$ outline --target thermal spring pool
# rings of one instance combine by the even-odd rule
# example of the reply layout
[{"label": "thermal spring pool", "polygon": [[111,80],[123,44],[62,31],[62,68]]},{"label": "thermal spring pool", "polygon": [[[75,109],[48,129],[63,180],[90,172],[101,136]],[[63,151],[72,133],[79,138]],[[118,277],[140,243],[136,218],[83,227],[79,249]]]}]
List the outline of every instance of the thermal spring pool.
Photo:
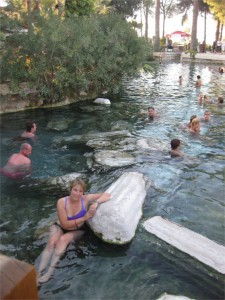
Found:
[{"label": "thermal spring pool", "polygon": [[[162,216],[209,238],[220,244],[225,245],[224,235],[225,225],[224,209],[225,199],[224,177],[225,163],[225,141],[224,137],[225,119],[225,104],[219,107],[216,103],[218,96],[225,96],[225,74],[219,74],[217,65],[170,63],[154,64],[152,73],[141,72],[137,77],[124,79],[122,89],[117,93],[100,96],[110,99],[112,105],[108,106],[93,104],[93,100],[76,103],[62,107],[30,110],[1,115],[1,167],[5,164],[9,156],[19,150],[20,142],[12,139],[23,132],[25,123],[29,119],[34,120],[37,125],[37,140],[32,143],[33,150],[31,155],[32,167],[31,178],[16,182],[1,176],[1,253],[30,263],[37,267],[40,260],[40,255],[46,245],[48,229],[56,214],[56,201],[68,193],[65,187],[44,185],[45,180],[53,176],[59,176],[74,172],[82,173],[88,185],[88,192],[105,191],[123,172],[132,171],[143,173],[151,182],[143,207],[143,214],[136,231],[134,239],[128,244],[122,246],[104,243],[88,228],[80,241],[70,244],[55,270],[53,278],[39,287],[39,299],[148,299],[153,300],[159,298],[164,292],[175,295],[181,295],[194,299],[224,299],[224,278],[220,274],[147,232],[142,225],[144,221],[154,216]],[[135,164],[118,166],[96,163],[95,153],[104,150],[124,151],[135,157]],[[191,115],[203,116],[205,110],[210,110],[212,122],[201,122],[200,134],[194,135],[183,129],[183,125],[188,123]],[[188,156],[184,158],[171,158],[169,154],[170,141],[175,138],[181,139],[181,150]],[[151,122],[145,122],[148,106],[154,107],[158,116]],[[200,92],[212,99],[215,103],[199,104],[197,99]],[[202,83],[201,90],[194,88],[197,75],[201,75]],[[109,139],[108,132],[123,131],[117,138]],[[179,86],[178,77],[183,75],[183,84]],[[73,136],[80,136],[70,142],[68,138]],[[139,146],[148,141],[148,148]]]}]

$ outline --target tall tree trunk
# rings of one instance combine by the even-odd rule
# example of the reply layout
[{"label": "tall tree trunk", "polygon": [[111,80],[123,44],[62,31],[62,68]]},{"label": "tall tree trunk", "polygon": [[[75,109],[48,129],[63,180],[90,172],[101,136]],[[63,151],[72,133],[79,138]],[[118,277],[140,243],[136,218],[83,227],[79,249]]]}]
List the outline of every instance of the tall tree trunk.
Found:
[{"label": "tall tree trunk", "polygon": [[148,23],[149,9],[149,1],[145,1],[145,38],[147,42],[148,39]]},{"label": "tall tree trunk", "polygon": [[207,14],[205,11],[204,16],[204,41],[206,45],[206,35],[207,21],[206,23],[207,19]]},{"label": "tall tree trunk", "polygon": [[218,41],[219,39],[220,26],[220,22],[218,18],[217,20],[217,24],[215,36],[215,40]]},{"label": "tall tree trunk", "polygon": [[141,38],[143,35],[143,5],[142,3],[140,11],[141,21]]},{"label": "tall tree trunk", "polygon": [[154,47],[154,51],[159,51],[160,49],[160,0],[156,0],[156,4],[155,17],[155,38]]},{"label": "tall tree trunk", "polygon": [[28,22],[28,32],[32,31],[31,30],[32,23],[31,16],[31,5],[30,0],[27,0],[27,8]]},{"label": "tall tree trunk", "polygon": [[163,15],[163,30],[162,35],[163,39],[165,36],[165,23],[166,17],[167,16]]},{"label": "tall tree trunk", "polygon": [[39,0],[35,0],[34,5],[34,9],[33,9],[35,13],[38,13],[39,15],[40,11],[40,5]]},{"label": "tall tree trunk", "polygon": [[197,51],[197,23],[198,19],[199,5],[199,0],[193,0],[193,13],[192,26],[191,41],[190,50],[193,51]]},{"label": "tall tree trunk", "polygon": [[219,38],[220,42],[222,40],[223,32],[223,24],[221,24],[220,34]]}]

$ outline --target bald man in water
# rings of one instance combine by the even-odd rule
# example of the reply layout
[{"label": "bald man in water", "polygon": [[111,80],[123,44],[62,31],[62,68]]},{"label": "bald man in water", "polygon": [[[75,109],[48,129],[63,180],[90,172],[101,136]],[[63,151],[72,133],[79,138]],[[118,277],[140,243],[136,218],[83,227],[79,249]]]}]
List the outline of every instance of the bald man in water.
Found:
[{"label": "bald man in water", "polygon": [[20,148],[20,152],[18,153],[13,154],[9,159],[6,164],[0,171],[1,174],[12,179],[20,179],[30,174],[30,170],[31,160],[27,157],[31,155],[32,149],[31,144],[27,143],[23,143]]}]

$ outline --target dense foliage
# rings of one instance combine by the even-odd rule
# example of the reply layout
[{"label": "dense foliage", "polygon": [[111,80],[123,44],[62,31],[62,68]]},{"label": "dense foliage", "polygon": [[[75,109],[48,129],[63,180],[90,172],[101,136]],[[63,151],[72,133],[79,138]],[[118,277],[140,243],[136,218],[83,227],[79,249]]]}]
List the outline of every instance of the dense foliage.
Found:
[{"label": "dense foliage", "polygon": [[27,81],[36,86],[43,96],[47,99],[59,99],[63,96],[69,96],[84,91],[88,92],[92,90],[98,91],[104,89],[110,89],[116,86],[125,74],[129,75],[133,74],[139,69],[146,57],[147,50],[147,46],[142,38],[138,38],[135,31],[131,28],[127,22],[123,20],[118,16],[101,15],[88,17],[77,17],[76,15],[63,19],[53,15],[46,18],[39,16],[29,32],[23,34],[20,29],[15,30],[16,27],[7,38],[1,35],[5,39],[1,57],[1,81],[10,80],[13,86],[22,81]]},{"label": "dense foliage", "polygon": [[112,8],[114,12],[125,16],[134,16],[135,12],[139,9],[140,9],[141,5],[143,1],[141,0],[122,0],[124,1],[118,0],[110,0],[108,6]]},{"label": "dense foliage", "polygon": [[84,0],[80,1],[74,0],[65,0],[65,15],[67,16],[71,16],[69,15],[74,14],[78,16],[82,16],[91,14],[94,10],[94,0]]},{"label": "dense foliage", "polygon": [[204,2],[208,4],[216,19],[220,19],[218,20],[223,24],[225,24],[225,1],[223,0],[204,0]]}]

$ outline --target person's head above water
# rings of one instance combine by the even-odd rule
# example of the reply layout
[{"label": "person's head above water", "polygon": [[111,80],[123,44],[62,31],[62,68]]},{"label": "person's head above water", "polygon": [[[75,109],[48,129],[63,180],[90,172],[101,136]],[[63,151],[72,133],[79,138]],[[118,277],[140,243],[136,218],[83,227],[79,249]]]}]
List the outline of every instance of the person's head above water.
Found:
[{"label": "person's head above water", "polygon": [[210,111],[206,110],[204,113],[203,120],[205,121],[209,121],[211,117],[211,115]]},{"label": "person's head above water", "polygon": [[79,177],[70,182],[69,189],[70,193],[72,189],[77,185],[81,186],[81,187],[84,193],[86,190],[86,185],[84,181],[80,178]]},{"label": "person's head above water", "polygon": [[194,118],[191,123],[190,126],[190,130],[189,128],[190,132],[194,132],[196,133],[200,131],[200,122],[199,118]]},{"label": "person's head above water", "polygon": [[173,150],[177,149],[180,145],[180,143],[181,143],[179,139],[172,139],[171,142],[171,149]]},{"label": "person's head above water", "polygon": [[152,107],[148,107],[148,116],[150,117],[154,117],[155,115],[155,109]]},{"label": "person's head above water", "polygon": [[26,132],[31,132],[32,133],[36,132],[36,126],[35,122],[31,121],[27,121],[26,126]]},{"label": "person's head above water", "polygon": [[197,115],[193,115],[190,117],[189,126],[190,126],[192,122],[196,117],[197,119]]},{"label": "person's head above water", "polygon": [[32,146],[28,143],[23,143],[22,145],[21,143],[20,149],[20,153],[24,155],[25,156],[29,156],[31,154],[32,150]]},{"label": "person's head above water", "polygon": [[218,97],[218,102],[219,104],[223,104],[224,102],[224,101],[223,97],[219,96],[221,97]]}]

